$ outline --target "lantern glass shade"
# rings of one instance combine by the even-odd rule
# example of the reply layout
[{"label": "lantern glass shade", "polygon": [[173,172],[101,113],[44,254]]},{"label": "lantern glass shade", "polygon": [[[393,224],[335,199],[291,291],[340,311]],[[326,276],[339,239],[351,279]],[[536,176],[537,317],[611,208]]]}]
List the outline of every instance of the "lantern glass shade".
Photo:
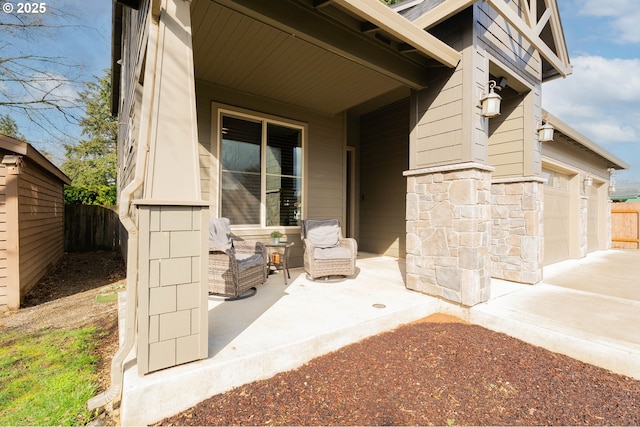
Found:
[{"label": "lantern glass shade", "polygon": [[482,110],[482,116],[489,118],[495,117],[500,115],[500,110],[501,96],[495,93],[492,87],[489,94],[481,100]]},{"label": "lantern glass shade", "polygon": [[587,176],[584,180],[584,183],[586,187],[591,187],[593,183],[593,178],[591,176]]},{"label": "lantern glass shade", "polygon": [[538,130],[539,141],[542,142],[546,142],[553,141],[553,139],[554,127],[551,125],[547,123],[543,124]]}]

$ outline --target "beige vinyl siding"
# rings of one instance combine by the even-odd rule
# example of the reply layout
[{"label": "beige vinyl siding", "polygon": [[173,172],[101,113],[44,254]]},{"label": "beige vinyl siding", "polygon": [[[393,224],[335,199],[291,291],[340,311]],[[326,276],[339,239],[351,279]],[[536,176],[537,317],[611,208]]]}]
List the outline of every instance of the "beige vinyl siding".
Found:
[{"label": "beige vinyl siding", "polygon": [[[471,125],[465,128],[465,123],[470,120],[473,100],[476,94],[471,88],[464,89],[463,82],[468,78],[467,74],[476,72],[474,67],[480,59],[475,51],[470,58],[468,46],[472,43],[472,15],[469,8],[430,30],[434,35],[459,51],[464,51],[462,60],[455,69],[432,74],[426,88],[414,93],[411,102],[410,125],[410,144],[409,169],[415,169],[457,163],[468,160],[475,147],[471,147],[472,139],[468,130]],[[470,111],[465,111],[467,106]]]},{"label": "beige vinyl siding", "polygon": [[493,179],[498,178],[520,176],[524,176],[524,123],[525,119],[524,114],[524,107],[520,97],[518,96],[511,98],[503,99],[501,109],[503,113],[499,116],[491,119],[489,122],[490,127],[489,146],[489,165],[496,167],[495,171],[492,175]]},{"label": "beige vinyl siding", "polygon": [[144,80],[141,75],[145,59],[148,28],[146,21],[148,15],[147,11],[149,2],[142,2],[141,10],[137,11],[130,8],[124,8],[123,28],[131,34],[136,34],[137,38],[124,37],[122,49],[122,79],[124,83],[121,88],[127,88],[126,92],[122,93],[121,104],[119,108],[119,133],[118,137],[119,181],[118,186],[122,189],[133,180],[137,157],[139,124],[143,87],[140,82]]},{"label": "beige vinyl siding", "polygon": [[408,167],[409,100],[406,100],[365,115],[361,117],[360,168],[360,186],[361,190],[359,236],[359,248],[363,251],[397,257],[406,257],[406,234],[405,211],[406,179],[402,174]]},{"label": "beige vinyl siding", "polygon": [[8,287],[7,258],[7,233],[6,190],[6,167],[0,167],[0,311],[3,311],[7,309]]},{"label": "beige vinyl siding", "polygon": [[[219,216],[218,165],[217,131],[212,120],[218,105],[230,110],[243,111],[254,115],[280,119],[298,124],[305,125],[307,135],[304,147],[303,189],[303,219],[337,218],[343,225],[345,221],[345,179],[344,174],[345,144],[344,115],[331,116],[256,97],[196,80],[196,97],[198,116],[198,130],[201,190],[203,199],[210,201],[210,216]],[[284,239],[296,243],[291,252],[290,263],[292,267],[302,265],[302,250],[300,238],[300,231],[298,227],[287,227],[280,230],[285,234]],[[240,238],[258,240],[268,242],[271,229],[240,229],[233,227],[233,234]]]},{"label": "beige vinyl siding", "polygon": [[[530,76],[539,81],[542,77],[542,63],[539,53],[520,35],[518,31],[512,28],[488,3],[483,2],[479,2],[475,5],[477,12],[476,16],[478,32],[482,40],[486,42],[488,51],[503,62],[511,64],[513,69]],[[518,12],[518,7],[517,2],[509,1],[508,5]]]},{"label": "beige vinyl siding", "polygon": [[52,182],[49,175],[45,174],[42,170],[30,164],[24,173],[19,176],[18,184],[19,200],[20,266],[20,295],[26,294],[58,259],[62,256],[64,249],[64,213],[63,186],[61,182]]},{"label": "beige vinyl siding", "polygon": [[463,97],[463,75],[462,70],[458,69],[449,78],[445,78],[433,85],[429,89],[419,92],[416,97],[418,122],[412,132],[415,136],[415,164],[411,168],[419,168],[454,163],[462,161],[463,149],[463,115],[462,111]]},{"label": "beige vinyl siding", "polygon": [[554,134],[554,141],[549,143],[542,143],[542,155],[562,164],[568,165],[574,169],[608,181],[609,177],[607,170],[608,164],[605,160],[595,156],[586,150],[578,149],[572,143],[568,142],[566,137],[556,131]]}]

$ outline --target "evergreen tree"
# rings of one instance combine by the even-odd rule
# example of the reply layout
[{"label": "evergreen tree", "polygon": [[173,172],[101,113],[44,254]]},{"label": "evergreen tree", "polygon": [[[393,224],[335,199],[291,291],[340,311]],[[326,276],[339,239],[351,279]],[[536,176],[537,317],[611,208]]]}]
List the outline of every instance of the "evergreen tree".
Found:
[{"label": "evergreen tree", "polygon": [[8,115],[0,116],[0,134],[2,134],[24,141],[25,139],[23,135],[19,133],[18,127],[16,122]]},{"label": "evergreen tree", "polygon": [[86,82],[87,89],[80,93],[80,100],[85,108],[85,115],[80,121],[83,139],[76,145],[65,144],[66,159],[61,168],[72,180],[75,186],[93,187],[102,186],[112,186],[116,185],[117,169],[116,149],[117,137],[117,119],[111,115],[110,108],[111,82],[110,71],[106,71],[105,75],[94,82]]}]

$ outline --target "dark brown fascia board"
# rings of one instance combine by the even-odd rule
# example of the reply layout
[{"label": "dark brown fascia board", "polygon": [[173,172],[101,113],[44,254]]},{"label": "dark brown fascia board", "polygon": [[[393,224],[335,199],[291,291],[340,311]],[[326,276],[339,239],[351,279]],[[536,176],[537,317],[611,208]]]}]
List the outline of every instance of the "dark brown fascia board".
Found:
[{"label": "dark brown fascia board", "polygon": [[0,148],[20,155],[27,155],[27,143],[23,141],[19,140],[3,134],[0,134]]},{"label": "dark brown fascia board", "polygon": [[34,147],[28,143],[6,135],[0,134],[0,149],[6,150],[25,157],[35,163],[40,167],[67,185],[71,185],[71,180],[49,160],[44,156]]}]

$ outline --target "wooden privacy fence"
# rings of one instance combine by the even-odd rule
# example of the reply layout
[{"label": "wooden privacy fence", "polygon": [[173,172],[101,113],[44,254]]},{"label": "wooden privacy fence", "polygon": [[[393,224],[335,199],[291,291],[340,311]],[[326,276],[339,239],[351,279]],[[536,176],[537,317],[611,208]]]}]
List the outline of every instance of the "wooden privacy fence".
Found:
[{"label": "wooden privacy fence", "polygon": [[65,205],[65,238],[64,240],[66,252],[83,252],[97,250],[116,250],[120,248],[120,242],[119,233],[120,223],[117,211],[117,207],[108,207],[89,205]]},{"label": "wooden privacy fence", "polygon": [[640,202],[626,202],[622,203],[611,203],[611,210],[612,248],[636,249],[640,248]]}]

